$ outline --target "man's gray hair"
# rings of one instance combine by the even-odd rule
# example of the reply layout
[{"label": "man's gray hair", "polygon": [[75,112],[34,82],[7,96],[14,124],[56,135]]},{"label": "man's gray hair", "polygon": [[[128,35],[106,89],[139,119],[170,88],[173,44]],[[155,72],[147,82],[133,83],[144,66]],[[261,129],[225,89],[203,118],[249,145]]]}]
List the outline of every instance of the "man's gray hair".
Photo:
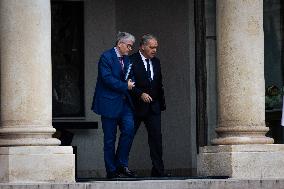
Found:
[{"label": "man's gray hair", "polygon": [[135,38],[132,34],[125,32],[118,32],[116,40],[116,46],[119,42],[123,42],[132,41],[133,43],[135,42]]},{"label": "man's gray hair", "polygon": [[145,45],[149,40],[154,39],[157,41],[157,39],[154,35],[150,34],[146,34],[141,37],[140,46],[143,45]]}]

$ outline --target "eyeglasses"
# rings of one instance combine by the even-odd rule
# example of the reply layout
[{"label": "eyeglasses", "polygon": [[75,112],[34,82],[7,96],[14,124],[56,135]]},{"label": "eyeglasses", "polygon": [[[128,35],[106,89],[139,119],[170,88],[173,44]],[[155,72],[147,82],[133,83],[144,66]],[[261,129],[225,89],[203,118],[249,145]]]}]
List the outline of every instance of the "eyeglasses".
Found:
[{"label": "eyeglasses", "polygon": [[132,44],[128,44],[124,42],[123,42],[127,47],[129,50],[132,50],[133,48]]},{"label": "eyeglasses", "polygon": [[126,44],[128,49],[131,50],[133,49],[133,46],[129,44]]}]

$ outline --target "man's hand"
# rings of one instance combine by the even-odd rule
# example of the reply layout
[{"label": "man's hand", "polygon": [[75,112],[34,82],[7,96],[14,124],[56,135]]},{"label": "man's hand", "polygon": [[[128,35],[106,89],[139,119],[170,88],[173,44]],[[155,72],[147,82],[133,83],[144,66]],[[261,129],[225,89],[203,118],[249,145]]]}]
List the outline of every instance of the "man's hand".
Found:
[{"label": "man's hand", "polygon": [[146,93],[142,93],[141,98],[145,103],[149,103],[153,101],[152,100],[151,96]]},{"label": "man's hand", "polygon": [[133,81],[130,79],[128,81],[128,90],[132,90],[133,87],[135,87],[135,82],[131,82]]}]

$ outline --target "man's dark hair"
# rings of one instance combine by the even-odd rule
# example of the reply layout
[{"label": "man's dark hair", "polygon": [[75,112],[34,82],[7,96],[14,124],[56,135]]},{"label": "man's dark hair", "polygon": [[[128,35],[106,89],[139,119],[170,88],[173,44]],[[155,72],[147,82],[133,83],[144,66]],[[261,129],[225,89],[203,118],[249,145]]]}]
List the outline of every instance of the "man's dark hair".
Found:
[{"label": "man's dark hair", "polygon": [[140,46],[145,45],[149,40],[154,39],[157,41],[157,39],[154,35],[150,34],[146,34],[141,37]]}]

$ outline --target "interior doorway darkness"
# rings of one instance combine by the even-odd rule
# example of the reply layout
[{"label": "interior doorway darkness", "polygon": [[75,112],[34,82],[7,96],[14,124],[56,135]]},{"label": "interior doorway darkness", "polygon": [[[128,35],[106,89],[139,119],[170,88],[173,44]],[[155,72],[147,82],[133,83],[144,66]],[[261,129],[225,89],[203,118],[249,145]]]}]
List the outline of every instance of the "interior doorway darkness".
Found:
[{"label": "interior doorway darkness", "polygon": [[53,118],[66,118],[83,117],[85,116],[84,97],[84,6],[82,1],[51,1],[51,20],[52,39],[51,43],[52,47],[52,71],[53,99],[52,103],[53,107]]},{"label": "interior doorway darkness", "polygon": [[196,138],[197,152],[200,147],[207,145],[208,141],[207,140],[208,121],[207,116],[207,80],[206,57],[206,33],[205,10],[205,0],[194,0],[195,6],[195,50],[196,54],[195,55],[195,71],[196,93],[196,127],[197,125],[196,132]]},{"label": "interior doorway darkness", "polygon": [[264,13],[263,17],[264,25],[264,62],[265,84],[266,89],[265,94],[265,116],[266,124],[270,129],[266,136],[273,137],[274,143],[279,144],[284,144],[284,127],[281,127],[282,105],[282,97],[284,93],[284,52],[284,40],[284,1],[280,0],[263,0],[264,9]]}]

